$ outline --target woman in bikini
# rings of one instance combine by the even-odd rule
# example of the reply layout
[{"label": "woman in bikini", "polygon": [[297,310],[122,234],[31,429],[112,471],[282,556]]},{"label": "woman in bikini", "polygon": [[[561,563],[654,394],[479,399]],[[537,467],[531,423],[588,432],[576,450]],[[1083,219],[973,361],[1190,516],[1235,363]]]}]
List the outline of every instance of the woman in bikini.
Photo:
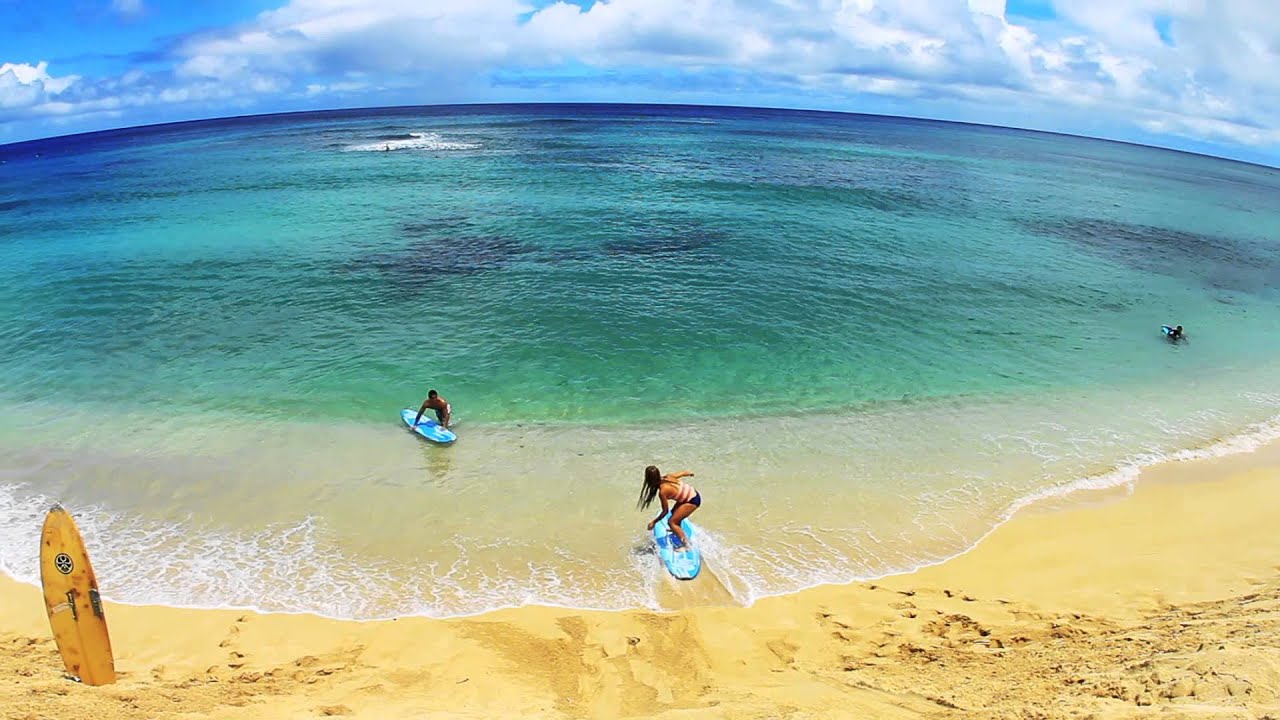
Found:
[{"label": "woman in bikini", "polygon": [[662,512],[648,524],[648,530],[652,531],[654,527],[668,513],[669,503],[673,504],[668,526],[678,540],[677,551],[685,551],[689,549],[688,539],[679,524],[701,505],[701,497],[694,487],[684,482],[682,478],[695,476],[693,472],[687,471],[677,472],[663,476],[655,465],[646,467],[643,485],[637,505],[639,509],[647,509],[657,497],[661,500]]}]

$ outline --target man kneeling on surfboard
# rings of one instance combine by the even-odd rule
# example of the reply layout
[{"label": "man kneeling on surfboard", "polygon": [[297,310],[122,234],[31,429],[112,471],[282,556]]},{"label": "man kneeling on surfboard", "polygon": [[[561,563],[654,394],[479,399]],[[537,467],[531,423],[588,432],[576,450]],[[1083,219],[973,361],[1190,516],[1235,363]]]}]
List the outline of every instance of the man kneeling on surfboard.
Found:
[{"label": "man kneeling on surfboard", "polygon": [[449,425],[451,418],[451,406],[446,399],[440,396],[435,389],[429,390],[428,397],[421,406],[414,421],[414,427],[416,427],[426,409],[430,408],[434,410],[438,421],[444,429],[449,429]]},{"label": "man kneeling on surfboard", "polygon": [[646,526],[650,532],[667,513],[669,502],[674,504],[668,523],[669,528],[678,540],[677,552],[684,552],[690,550],[688,538],[679,524],[701,506],[701,497],[694,487],[683,482],[682,478],[695,476],[692,471],[682,471],[663,476],[657,467],[651,465],[646,468],[643,487],[637,504],[639,509],[646,509],[651,505],[656,497],[661,500],[662,512]]}]

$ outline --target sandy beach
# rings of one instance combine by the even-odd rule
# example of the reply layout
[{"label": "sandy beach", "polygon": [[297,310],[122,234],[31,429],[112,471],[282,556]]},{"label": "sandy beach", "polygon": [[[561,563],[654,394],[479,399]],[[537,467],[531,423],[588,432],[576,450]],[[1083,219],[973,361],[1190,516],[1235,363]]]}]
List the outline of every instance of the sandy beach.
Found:
[{"label": "sandy beach", "polygon": [[113,686],[90,688],[64,679],[36,587],[0,580],[0,715],[6,718],[303,718],[333,716],[368,718],[828,718],[1280,717],[1280,537],[1274,530],[1280,490],[1280,445],[1251,453],[1148,468],[1134,489],[1100,492],[1025,510],[962,557],[907,575],[765,599],[750,607],[696,607],[677,612],[591,612],[533,606],[450,621],[415,618],[359,623],[306,616],[110,605],[107,611],[121,680]]}]

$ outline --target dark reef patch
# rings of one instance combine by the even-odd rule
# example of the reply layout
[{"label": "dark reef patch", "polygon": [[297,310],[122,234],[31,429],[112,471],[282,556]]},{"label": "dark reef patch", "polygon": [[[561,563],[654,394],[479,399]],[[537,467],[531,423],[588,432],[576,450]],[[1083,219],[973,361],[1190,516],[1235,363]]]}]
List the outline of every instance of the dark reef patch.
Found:
[{"label": "dark reef patch", "polygon": [[401,223],[398,229],[400,235],[406,238],[417,239],[434,236],[443,231],[453,231],[463,228],[471,227],[473,224],[470,218],[461,215],[427,219],[420,221]]},{"label": "dark reef patch", "polygon": [[399,250],[373,253],[355,259],[346,266],[349,271],[372,270],[379,272],[401,287],[424,288],[442,276],[469,276],[505,268],[530,254],[533,250],[516,239],[491,235],[426,236]]},{"label": "dark reef patch", "polygon": [[1072,218],[1045,220],[1022,220],[1019,224],[1030,233],[1064,239],[1093,254],[1134,269],[1181,278],[1192,278],[1214,289],[1250,292],[1280,288],[1280,258],[1274,250],[1240,239],[1106,219]]},{"label": "dark reef patch", "polygon": [[682,227],[664,227],[638,228],[627,233],[626,237],[610,240],[604,243],[603,250],[607,255],[617,257],[636,257],[671,258],[692,254],[701,254],[722,242],[728,237],[727,233],[719,229],[696,225]]},{"label": "dark reef patch", "polygon": [[603,256],[623,262],[644,262],[652,260],[671,262],[700,262],[710,260],[712,251],[731,236],[725,230],[693,220],[676,218],[621,218],[601,219],[594,227],[584,226],[582,235],[544,238],[538,241],[483,230],[467,215],[402,221],[396,229],[404,244],[395,249],[373,248],[342,264],[340,272],[354,274],[373,272],[401,288],[422,289],[445,276],[466,277],[507,269],[517,264],[557,265],[566,263],[589,262]]}]

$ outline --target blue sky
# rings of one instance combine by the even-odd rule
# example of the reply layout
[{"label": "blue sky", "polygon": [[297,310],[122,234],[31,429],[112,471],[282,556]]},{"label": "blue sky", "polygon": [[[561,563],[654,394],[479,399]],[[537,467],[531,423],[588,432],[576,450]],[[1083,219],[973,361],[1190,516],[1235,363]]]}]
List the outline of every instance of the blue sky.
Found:
[{"label": "blue sky", "polygon": [[0,0],[0,143],[107,128],[198,118],[324,108],[468,102],[675,102],[805,108],[917,116],[1067,132],[1172,147],[1280,166],[1280,26],[1274,0],[651,0],[189,0]]}]

